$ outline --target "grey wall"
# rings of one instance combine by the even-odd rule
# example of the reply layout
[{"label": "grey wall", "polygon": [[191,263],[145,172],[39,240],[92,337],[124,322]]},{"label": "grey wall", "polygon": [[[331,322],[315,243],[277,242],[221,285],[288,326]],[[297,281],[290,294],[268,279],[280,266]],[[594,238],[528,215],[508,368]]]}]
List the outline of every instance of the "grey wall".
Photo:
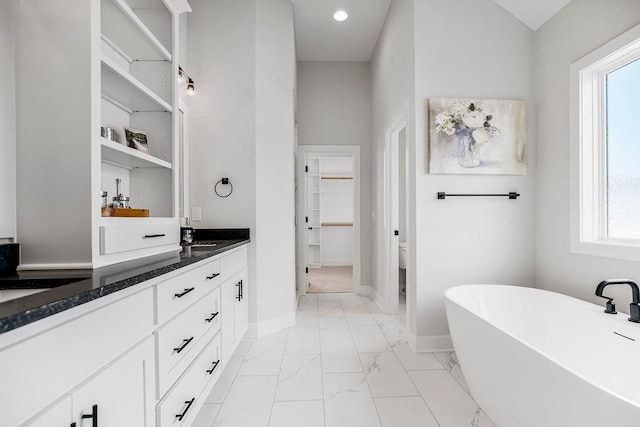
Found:
[{"label": "grey wall", "polygon": [[[190,206],[202,207],[202,221],[192,223],[197,228],[220,227],[250,227],[252,242],[249,247],[249,319],[258,334],[270,327],[275,327],[286,318],[294,319],[294,242],[293,93],[295,85],[295,51],[293,37],[293,15],[290,2],[286,0],[190,0],[193,12],[188,15],[188,72],[193,74],[197,84],[197,95],[189,100],[190,186]],[[222,177],[229,177],[234,187],[233,195],[221,199],[213,191],[215,183]]]},{"label": "grey wall", "polygon": [[[389,122],[403,109],[409,122],[406,134],[406,141],[410,158],[414,158],[416,148],[412,113],[415,87],[414,74],[414,29],[413,0],[394,0],[391,4],[371,61],[372,91],[372,152],[371,161],[373,169],[372,178],[372,212],[375,216],[373,220],[373,249],[372,286],[377,298],[384,298],[385,294],[384,266],[385,256],[383,241],[384,183],[383,178],[384,162],[385,130]],[[415,311],[415,291],[416,284],[415,269],[409,269],[407,273],[407,301],[410,332],[415,335],[416,316]],[[408,236],[412,236],[415,225],[415,179],[409,179],[407,196],[409,201],[409,220],[407,224]],[[415,264],[415,238],[407,241],[409,262]],[[415,175],[415,162],[409,162],[407,166],[410,176]]]},{"label": "grey wall", "polygon": [[[534,286],[535,282],[535,177],[537,173],[534,160],[536,153],[535,120],[532,85],[534,32],[491,0],[415,1],[416,148],[415,165],[417,226],[416,230],[417,282],[418,336],[443,336],[448,334],[444,303],[444,291],[453,286],[472,283],[499,283]],[[528,174],[524,176],[460,175],[436,175],[428,173],[428,119],[427,102],[429,97],[508,99],[522,99],[528,101]],[[455,199],[443,201],[435,199],[438,191],[454,193],[504,193],[517,190],[523,196],[516,201],[506,199]]]},{"label": "grey wall", "polygon": [[[374,204],[377,215],[375,224],[377,271],[374,277],[382,277],[383,252],[382,237],[384,131],[390,119],[402,109],[402,103],[408,99],[409,125],[407,129],[409,183],[408,253],[410,269],[407,275],[408,310],[411,330],[411,342],[420,350],[450,347],[444,304],[444,291],[450,287],[461,284],[491,282],[533,286],[535,282],[535,118],[532,91],[534,32],[491,0],[438,0],[426,1],[396,0],[392,4],[372,61],[374,166]],[[487,176],[433,175],[428,173],[428,141],[427,102],[430,97],[472,97],[496,99],[523,99],[529,101],[529,125],[528,176]],[[458,192],[498,192],[519,191],[523,196],[517,201],[481,199],[436,200],[437,191]],[[384,281],[376,283],[376,292],[384,294]]]},{"label": "grey wall", "polygon": [[298,65],[298,97],[297,112],[299,145],[360,145],[361,171],[361,234],[362,286],[371,286],[371,244],[371,190],[371,91],[370,62],[348,62],[300,61]]},{"label": "grey wall", "polygon": [[258,0],[256,18],[256,164],[256,230],[255,237],[257,258],[256,262],[258,283],[255,289],[258,298],[257,305],[258,335],[263,335],[285,325],[286,319],[293,321],[296,308],[295,282],[294,159],[294,93],[296,64],[292,5],[289,0],[276,0],[262,1]]},{"label": "grey wall", "polygon": [[0,67],[0,201],[0,243],[3,239],[15,237],[15,202],[16,198],[15,143],[15,67],[14,38],[12,0],[0,0],[0,58],[2,58],[2,67]]},{"label": "grey wall", "polygon": [[[569,253],[569,238],[570,211],[569,204],[569,68],[572,63],[633,27],[640,24],[640,0],[574,0],[537,31],[536,36],[534,69],[538,122],[538,156],[536,225],[537,249],[536,255],[537,263],[536,274],[538,287],[552,290],[595,302],[599,304],[603,301],[593,295],[597,283],[604,278],[627,276],[640,280],[640,263]],[[630,299],[629,289],[611,290],[619,307],[625,307]]]}]

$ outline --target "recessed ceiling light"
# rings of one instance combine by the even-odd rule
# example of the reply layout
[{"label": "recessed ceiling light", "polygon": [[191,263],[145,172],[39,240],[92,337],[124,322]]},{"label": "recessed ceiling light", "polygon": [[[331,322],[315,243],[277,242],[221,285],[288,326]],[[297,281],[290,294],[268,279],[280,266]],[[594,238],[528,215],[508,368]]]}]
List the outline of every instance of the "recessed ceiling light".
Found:
[{"label": "recessed ceiling light", "polygon": [[345,21],[348,17],[348,13],[346,11],[342,10],[339,10],[335,12],[333,16],[334,20],[341,22]]}]

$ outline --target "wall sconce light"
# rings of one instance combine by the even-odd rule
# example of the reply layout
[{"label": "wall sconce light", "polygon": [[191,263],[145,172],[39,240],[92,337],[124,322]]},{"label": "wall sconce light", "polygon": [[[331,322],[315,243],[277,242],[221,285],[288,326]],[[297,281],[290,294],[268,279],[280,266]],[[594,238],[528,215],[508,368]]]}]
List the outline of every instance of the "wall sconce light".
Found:
[{"label": "wall sconce light", "polygon": [[195,94],[195,83],[193,79],[187,74],[181,66],[179,66],[178,75],[178,81],[180,85],[184,84],[186,80],[187,84],[186,87],[187,95],[192,96],[196,95]]},{"label": "wall sconce light", "polygon": [[194,82],[190,77],[187,86],[187,94],[190,96],[194,96],[195,94],[195,87]]}]

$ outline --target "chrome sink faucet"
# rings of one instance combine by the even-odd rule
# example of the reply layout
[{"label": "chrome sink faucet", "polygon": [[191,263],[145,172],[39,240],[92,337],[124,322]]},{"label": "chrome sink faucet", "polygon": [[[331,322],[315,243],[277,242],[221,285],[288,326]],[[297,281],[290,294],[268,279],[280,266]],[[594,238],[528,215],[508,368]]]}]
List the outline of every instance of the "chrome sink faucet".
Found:
[{"label": "chrome sink faucet", "polygon": [[598,284],[595,293],[596,296],[607,299],[605,313],[616,314],[615,305],[612,298],[603,295],[604,288],[609,285],[626,284],[630,286],[632,291],[632,302],[630,305],[630,316],[628,320],[636,323],[640,323],[640,290],[637,284],[629,279],[623,279],[608,279],[604,280]]}]

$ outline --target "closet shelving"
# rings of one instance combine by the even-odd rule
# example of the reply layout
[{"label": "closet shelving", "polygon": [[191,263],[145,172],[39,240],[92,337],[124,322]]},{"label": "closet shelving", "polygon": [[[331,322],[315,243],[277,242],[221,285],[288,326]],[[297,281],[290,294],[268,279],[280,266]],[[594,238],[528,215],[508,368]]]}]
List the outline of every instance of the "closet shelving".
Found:
[{"label": "closet shelving", "polygon": [[306,234],[307,256],[307,267],[314,268],[322,266],[323,240],[330,231],[324,228],[329,227],[353,227],[353,222],[344,217],[334,217],[336,206],[324,205],[323,199],[335,197],[335,191],[348,191],[352,188],[353,176],[352,165],[349,160],[345,161],[329,157],[308,157],[306,168]]},{"label": "closet shelving", "polygon": [[320,158],[310,158],[307,165],[306,182],[307,189],[306,212],[306,234],[307,256],[307,266],[311,268],[316,268],[321,266],[321,229],[320,216],[321,212],[320,197]]}]

